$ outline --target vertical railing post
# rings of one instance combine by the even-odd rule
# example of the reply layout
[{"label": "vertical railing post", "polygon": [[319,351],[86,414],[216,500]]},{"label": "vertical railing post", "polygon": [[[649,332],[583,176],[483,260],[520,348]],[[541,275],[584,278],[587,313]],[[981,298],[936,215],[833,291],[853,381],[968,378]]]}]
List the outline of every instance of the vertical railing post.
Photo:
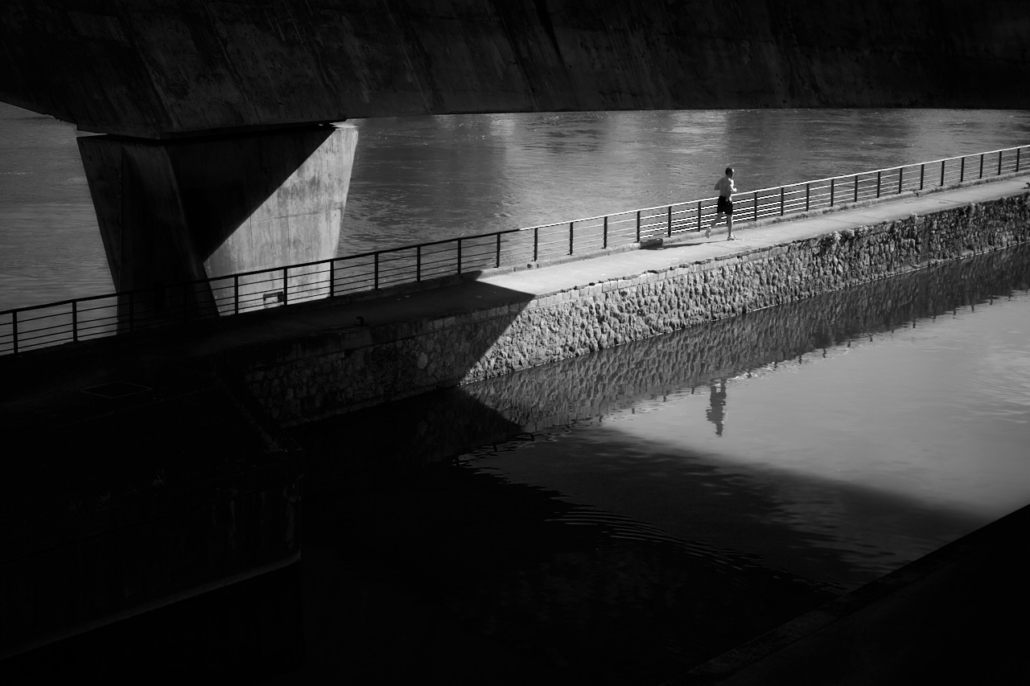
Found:
[{"label": "vertical railing post", "polygon": [[421,245],[416,245],[416,282],[421,282]]},{"label": "vertical railing post", "polygon": [[1020,168],[1020,161],[1021,147],[1017,148],[1016,159],[1015,171],[1018,172]]},{"label": "vertical railing post", "polygon": [[380,253],[376,252],[374,255],[374,284],[373,282],[374,290],[379,290],[380,260]]},{"label": "vertical railing post", "polygon": [[702,202],[698,200],[697,207],[697,230],[700,232],[702,228]]},{"label": "vertical railing post", "polygon": [[806,213],[810,208],[810,183],[806,183],[806,196],[805,205]]},{"label": "vertical railing post", "polygon": [[998,164],[997,175],[1001,175],[1002,171],[1002,161],[1003,151],[999,149],[998,158]]},{"label": "vertical railing post", "polygon": [[903,167],[899,167],[899,175],[898,193],[899,195],[902,191],[903,185]]},{"label": "vertical railing post", "polygon": [[13,354],[18,354],[18,324],[17,311],[15,311],[11,313],[12,315],[12,334]]},{"label": "vertical railing post", "polygon": [[982,179],[983,177],[984,159],[985,155],[981,152],[980,159],[979,170],[979,174],[978,178]]},{"label": "vertical railing post", "polygon": [[859,176],[857,173],[854,177],[854,190],[853,201],[856,202],[858,201],[859,189]]},{"label": "vertical railing post", "polygon": [[942,160],[941,165],[940,184],[938,185],[943,186],[945,182],[945,168],[946,160]]},{"label": "vertical railing post", "polygon": [[496,248],[496,252],[495,267],[499,268],[501,263],[501,233],[497,233]]},{"label": "vertical railing post", "polygon": [[608,224],[609,218],[606,214],[603,221],[603,244],[602,248],[607,250],[608,242]]},{"label": "vertical railing post", "polygon": [[234,303],[234,314],[239,314],[239,275],[235,273],[233,278],[234,284],[234,293],[233,297]]},{"label": "vertical railing post", "polygon": [[284,306],[288,305],[288,286],[289,288],[288,279],[288,267],[284,267],[283,272],[283,304]]},{"label": "vertical railing post", "polygon": [[754,221],[758,221],[758,201],[757,190],[753,194],[753,199]]},{"label": "vertical railing post", "polygon": [[780,188],[780,216],[784,215],[785,192],[783,185]]},{"label": "vertical railing post", "polygon": [[920,175],[919,190],[922,191],[924,187],[925,163],[920,165]]},{"label": "vertical railing post", "polygon": [[639,209],[636,213],[636,242],[639,243],[641,238],[641,212]]},{"label": "vertical railing post", "polygon": [[876,198],[879,198],[881,194],[881,178],[882,172],[877,170]]},{"label": "vertical railing post", "polygon": [[667,209],[667,237],[671,238],[672,234],[672,206],[670,205]]},{"label": "vertical railing post", "polygon": [[835,179],[831,178],[830,191],[830,199],[829,203],[831,208],[834,204],[835,184]]},{"label": "vertical railing post", "polygon": [[965,155],[964,155],[961,159],[960,170],[960,182],[961,184],[964,180]]},{"label": "vertical railing post", "polygon": [[538,261],[538,255],[539,233],[539,228],[534,226],[533,258],[534,262]]},{"label": "vertical railing post", "polygon": [[73,341],[78,343],[78,332],[77,328],[78,320],[78,309],[77,307],[78,303],[77,299],[72,302],[73,336]]},{"label": "vertical railing post", "polygon": [[569,223],[569,255],[574,255],[574,221]]},{"label": "vertical railing post", "polygon": [[460,236],[457,240],[457,273],[459,276],[462,272],[462,239]]},{"label": "vertical railing post", "polygon": [[329,260],[329,297],[331,298],[335,296],[335,260]]}]

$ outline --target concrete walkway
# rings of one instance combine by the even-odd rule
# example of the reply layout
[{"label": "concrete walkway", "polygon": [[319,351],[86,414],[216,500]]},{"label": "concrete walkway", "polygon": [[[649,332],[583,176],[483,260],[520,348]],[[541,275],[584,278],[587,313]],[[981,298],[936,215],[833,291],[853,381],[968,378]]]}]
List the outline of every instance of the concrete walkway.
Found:
[{"label": "concrete walkway", "polygon": [[[177,331],[152,339],[107,339],[0,358],[0,429],[9,446],[30,446],[5,452],[1,482],[0,532],[15,542],[0,558],[0,567],[42,548],[35,531],[49,528],[57,516],[67,519],[71,502],[85,511],[155,483],[196,482],[228,453],[249,464],[259,455],[280,450],[290,439],[262,421],[240,392],[218,374],[217,358],[245,348],[302,337],[330,329],[351,329],[437,317],[505,304],[500,298],[524,300],[578,286],[820,236],[828,233],[1028,192],[1027,176],[1019,176],[783,221],[737,224],[734,241],[725,241],[724,228],[708,239],[694,232],[649,249],[620,250],[601,256],[517,271],[498,270],[467,281],[373,299],[272,310]],[[1008,672],[1029,675],[1020,645],[1026,645],[1024,628],[984,632],[992,626],[982,609],[1009,606],[1008,615],[1020,621],[1030,599],[1020,579],[1021,548],[1030,528],[1030,514],[1024,512],[937,556],[932,564],[916,564],[875,591],[851,594],[836,608],[800,620],[769,639],[687,675],[676,684],[719,683],[909,683],[925,671],[959,660],[965,665],[1002,665],[986,683],[1004,683]],[[135,384],[145,389],[122,397],[100,397],[83,390],[115,382]],[[961,613],[941,613],[958,598],[964,599]],[[941,636],[945,625],[950,643],[916,639]],[[998,651],[987,656],[984,635]],[[826,665],[831,671],[812,671],[812,665]],[[885,649],[894,657],[880,660]]]},{"label": "concrete walkway", "polygon": [[938,191],[892,199],[886,198],[875,204],[817,214],[806,218],[786,218],[776,221],[736,222],[733,241],[725,240],[725,222],[721,222],[710,239],[695,231],[665,242],[661,249],[626,252],[539,269],[485,276],[481,281],[526,293],[541,295],[583,284],[672,267],[682,263],[721,257],[819,236],[829,233],[933,212],[1018,194],[1028,190],[1028,176],[1019,176],[946,191]]}]

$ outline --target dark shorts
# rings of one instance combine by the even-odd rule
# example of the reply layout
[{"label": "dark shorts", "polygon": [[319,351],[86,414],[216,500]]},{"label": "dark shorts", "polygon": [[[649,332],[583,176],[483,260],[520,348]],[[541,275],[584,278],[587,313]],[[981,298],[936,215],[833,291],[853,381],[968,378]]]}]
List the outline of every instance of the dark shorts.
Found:
[{"label": "dark shorts", "polygon": [[733,211],[733,202],[723,195],[718,198],[717,213],[724,213],[728,215],[732,215]]}]

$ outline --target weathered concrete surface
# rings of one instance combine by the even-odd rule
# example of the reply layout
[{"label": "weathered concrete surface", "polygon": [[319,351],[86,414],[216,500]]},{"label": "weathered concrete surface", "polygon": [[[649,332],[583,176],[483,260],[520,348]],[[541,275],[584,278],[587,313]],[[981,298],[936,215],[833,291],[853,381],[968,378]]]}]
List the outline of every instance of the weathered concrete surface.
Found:
[{"label": "weathered concrete surface", "polygon": [[84,130],[153,137],[379,116],[481,112],[834,106],[981,107],[1027,107],[1030,60],[1025,41],[1030,25],[1023,0],[998,0],[989,9],[971,0],[879,0],[872,2],[765,0],[669,2],[662,0],[616,3],[599,0],[389,0],[378,2],[319,0],[303,3],[215,0],[108,1],[103,3],[8,0],[0,7],[0,100],[76,123]]},{"label": "weathered concrete surface", "polygon": [[129,349],[108,345],[54,349],[43,355],[6,356],[0,364],[0,433],[5,441],[0,470],[0,682],[31,662],[14,659],[50,642],[148,611],[236,580],[268,572],[295,562],[300,556],[304,453],[269,421],[238,383],[182,352],[175,339],[153,347]]},{"label": "weathered concrete surface", "polygon": [[1022,561],[1030,514],[1029,505],[871,583],[841,597],[696,668],[662,686],[764,686],[768,684],[866,686],[899,686],[915,683],[978,683],[1009,686],[1025,684],[1030,676],[1030,659],[1023,648],[1030,636],[1030,630],[1020,618],[1030,602]]},{"label": "weathered concrete surface", "polygon": [[[159,143],[105,136],[79,137],[78,142],[116,290],[124,291],[332,258],[336,253],[357,141],[357,128],[345,124],[265,133]],[[283,291],[282,275],[262,276],[267,282],[252,285],[243,278],[239,296],[260,305],[264,295]],[[296,269],[290,276],[290,288],[328,288],[328,271],[306,274]],[[137,301],[135,307],[146,308],[147,302]],[[197,298],[212,295],[205,289]]]},{"label": "weathered concrete surface", "polygon": [[174,341],[167,348],[129,351],[113,346],[58,350],[43,356],[4,359],[0,392],[0,431],[7,441],[0,464],[0,542],[0,675],[35,663],[13,658],[50,642],[101,626],[222,585],[295,562],[300,555],[303,454],[271,425],[238,384],[179,352]]}]

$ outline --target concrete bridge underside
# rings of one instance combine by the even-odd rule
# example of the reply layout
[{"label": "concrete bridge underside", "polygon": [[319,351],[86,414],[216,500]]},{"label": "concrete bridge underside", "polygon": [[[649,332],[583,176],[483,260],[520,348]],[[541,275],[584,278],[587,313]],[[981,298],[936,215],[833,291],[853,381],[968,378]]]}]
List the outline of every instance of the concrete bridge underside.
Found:
[{"label": "concrete bridge underside", "polygon": [[0,15],[0,100],[76,123],[82,130],[155,138],[383,116],[485,112],[776,107],[1026,107],[1030,59],[1024,37],[1030,33],[1030,17],[1022,0],[999,0],[986,9],[972,0],[879,0],[860,2],[769,0],[718,0],[610,2],[595,0],[317,0],[301,3],[267,0],[106,0],[5,0]]},{"label": "concrete bridge underside", "polygon": [[971,0],[883,0],[860,2],[769,0],[612,3],[598,0],[313,0],[303,3],[267,0],[42,1],[6,0],[0,7],[0,100],[75,123],[82,130],[110,135],[79,140],[116,288],[121,290],[333,257],[356,145],[356,130],[326,125],[352,118],[448,113],[766,107],[1027,107],[1030,58],[1024,38],[1030,33],[1030,17],[1022,0],[998,0],[987,11]]}]

